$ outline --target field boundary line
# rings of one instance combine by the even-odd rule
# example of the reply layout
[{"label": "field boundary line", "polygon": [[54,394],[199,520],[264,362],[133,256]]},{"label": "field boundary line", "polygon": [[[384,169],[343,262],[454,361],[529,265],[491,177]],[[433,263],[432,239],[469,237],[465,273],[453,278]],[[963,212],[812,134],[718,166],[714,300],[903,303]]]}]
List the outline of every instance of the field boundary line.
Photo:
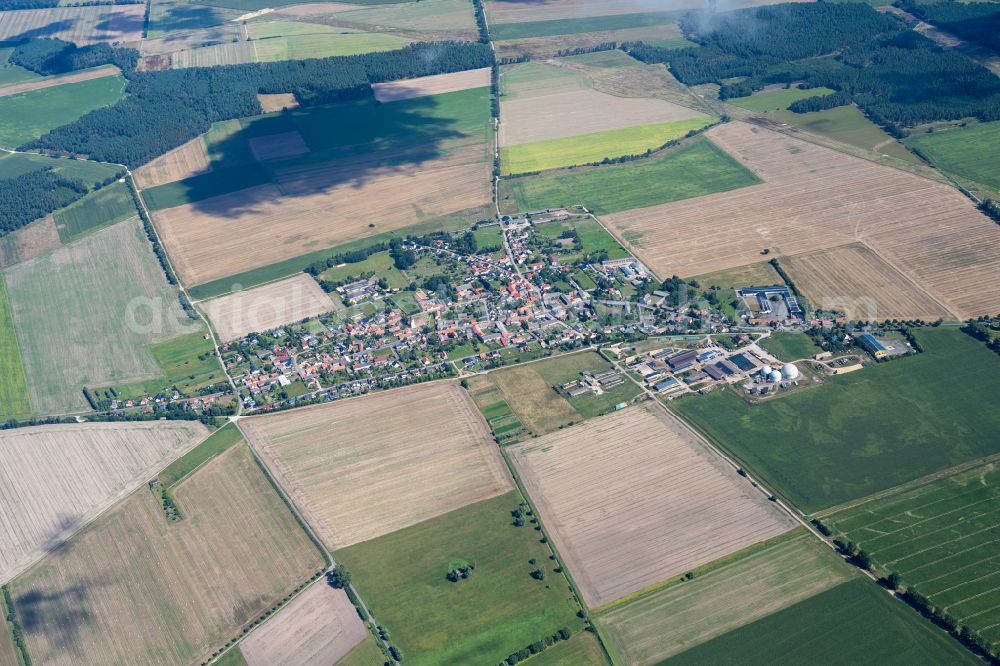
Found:
[{"label": "field boundary line", "polygon": [[925,295],[932,301],[943,307],[948,313],[955,317],[955,321],[963,321],[962,317],[958,316],[956,309],[936,295],[933,295],[913,279],[911,275],[875,248],[871,246],[859,237],[858,240],[874,254],[907,280],[920,293]]}]

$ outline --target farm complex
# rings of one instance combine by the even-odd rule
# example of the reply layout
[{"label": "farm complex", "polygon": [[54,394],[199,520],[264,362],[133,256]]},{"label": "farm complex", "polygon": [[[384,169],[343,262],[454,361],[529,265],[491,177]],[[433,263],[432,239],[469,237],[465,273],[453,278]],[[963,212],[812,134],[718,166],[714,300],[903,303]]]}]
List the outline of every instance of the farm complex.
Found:
[{"label": "farm complex", "polygon": [[686,666],[928,666],[1000,663],[1000,409],[1000,4],[994,2],[761,0],[100,0],[0,0],[0,666]]}]

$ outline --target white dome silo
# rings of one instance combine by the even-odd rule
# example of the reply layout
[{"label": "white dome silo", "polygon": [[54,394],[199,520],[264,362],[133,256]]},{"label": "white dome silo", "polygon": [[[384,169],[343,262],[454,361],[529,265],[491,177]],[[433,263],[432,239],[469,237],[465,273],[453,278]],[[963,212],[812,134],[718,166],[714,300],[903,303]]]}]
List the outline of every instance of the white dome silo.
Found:
[{"label": "white dome silo", "polygon": [[787,363],[781,368],[781,373],[782,377],[786,380],[792,380],[797,379],[799,375],[799,371],[797,367],[792,363]]},{"label": "white dome silo", "polygon": [[768,377],[770,381],[776,383],[782,381],[782,373],[777,370],[772,370]]}]

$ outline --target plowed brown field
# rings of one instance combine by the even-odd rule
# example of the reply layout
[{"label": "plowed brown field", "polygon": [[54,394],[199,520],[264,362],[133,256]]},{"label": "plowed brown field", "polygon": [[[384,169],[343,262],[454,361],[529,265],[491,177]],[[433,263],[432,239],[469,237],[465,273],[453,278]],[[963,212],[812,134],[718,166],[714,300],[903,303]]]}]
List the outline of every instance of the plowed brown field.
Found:
[{"label": "plowed brown field", "polygon": [[506,449],[526,489],[590,608],[597,607],[791,529],[796,523],[772,505],[744,479],[695,440],[683,426],[656,406],[635,406]]},{"label": "plowed brown field", "polygon": [[765,183],[728,192],[609,215],[603,221],[661,275],[693,276],[759,261],[764,247],[780,257],[861,242],[961,318],[1000,311],[1000,254],[995,249],[1000,241],[1000,228],[974,208],[973,204],[953,188],[745,123],[733,122],[712,129],[708,134],[713,140],[762,177]]},{"label": "plowed brown field", "polygon": [[203,137],[199,136],[168,152],[137,169],[134,174],[138,187],[147,188],[184,179],[207,172],[211,170],[210,160]]}]

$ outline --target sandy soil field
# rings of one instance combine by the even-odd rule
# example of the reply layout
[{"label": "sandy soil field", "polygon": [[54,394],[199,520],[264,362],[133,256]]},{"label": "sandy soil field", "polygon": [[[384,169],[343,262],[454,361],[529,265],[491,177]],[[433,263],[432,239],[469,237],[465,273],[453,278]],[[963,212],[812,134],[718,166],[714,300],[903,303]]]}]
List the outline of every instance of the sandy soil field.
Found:
[{"label": "sandy soil field", "polygon": [[270,113],[287,109],[293,109],[298,107],[298,103],[293,93],[279,93],[277,94],[257,94],[258,99],[261,104],[264,113]]},{"label": "sandy soil field", "polygon": [[52,216],[47,216],[0,238],[0,269],[36,257],[47,251],[57,248],[62,244]]},{"label": "sandy soil field", "polygon": [[933,320],[940,318],[954,318],[953,314],[924,291],[862,244],[852,244],[831,249],[783,258],[782,267],[816,308],[842,311],[852,320],[916,319]]},{"label": "sandy soil field", "polygon": [[270,416],[246,418],[239,425],[310,523],[333,550],[371,539],[511,490],[512,483],[487,426],[471,399],[455,382],[433,382]]},{"label": "sandy soil field", "polygon": [[381,167],[367,170],[364,181],[354,179],[358,161],[309,165],[279,174],[279,186],[265,185],[154,213],[154,218],[178,273],[187,285],[199,284],[318,250],[455,212],[483,206],[490,201],[490,165],[483,161],[484,151],[480,144],[466,151],[405,168]]},{"label": "sandy soil field", "polygon": [[422,77],[400,81],[373,84],[372,87],[376,100],[384,103],[458,91],[490,85],[491,73],[490,67],[472,70]]},{"label": "sandy soil field", "polygon": [[703,448],[683,426],[656,406],[636,406],[508,448],[509,456],[589,607],[597,607],[791,529],[796,524],[720,460]]},{"label": "sandy soil field", "polygon": [[335,664],[369,634],[344,591],[330,587],[324,579],[319,579],[240,644],[240,650],[249,666],[271,666],[284,663],[305,666],[323,666]]},{"label": "sandy soil field", "polygon": [[239,634],[246,625],[323,567],[322,557],[256,465],[247,447],[240,445],[218,456],[174,488],[174,495],[186,518],[168,525],[155,496],[143,487],[57,551],[14,580],[11,591],[34,662],[59,666],[86,664],[196,664],[208,659],[212,651]]},{"label": "sandy soil field", "polygon": [[0,432],[0,582],[5,582],[106,508],[153,476],[162,468],[191,448],[208,433],[198,422],[170,421],[147,423],[116,423],[38,426]]},{"label": "sandy soil field", "polygon": [[43,79],[0,87],[0,97],[12,95],[18,93],[41,89],[64,84],[90,80],[119,74],[120,70],[113,65],[80,72],[58,76],[47,77]]},{"label": "sandy soil field", "polygon": [[764,179],[762,184],[728,192],[605,216],[604,222],[660,275],[691,276],[760,261],[763,248],[769,248],[772,256],[786,256],[862,242],[887,263],[913,281],[961,318],[1000,311],[1000,253],[994,251],[1000,239],[1000,227],[976,210],[971,202],[953,188],[745,123],[733,122],[711,129],[708,136]]},{"label": "sandy soil field", "polygon": [[139,187],[144,189],[206,173],[212,169],[203,136],[199,136],[170,151],[146,164],[134,171],[134,176]]},{"label": "sandy soil field", "polygon": [[106,5],[79,7],[62,7],[8,11],[3,12],[3,19],[0,23],[0,42],[16,37],[23,37],[32,34],[37,37],[56,38],[82,45],[101,42],[135,41],[141,39],[146,5],[140,4],[126,5]]},{"label": "sandy soil field", "polygon": [[249,138],[248,143],[255,158],[259,161],[286,159],[308,153],[309,149],[302,138],[301,134],[297,130],[273,135]]},{"label": "sandy soil field", "polygon": [[239,339],[252,332],[261,332],[331,311],[336,307],[333,302],[312,277],[303,273],[284,280],[252,289],[204,301],[199,304],[208,316],[222,341]]}]

